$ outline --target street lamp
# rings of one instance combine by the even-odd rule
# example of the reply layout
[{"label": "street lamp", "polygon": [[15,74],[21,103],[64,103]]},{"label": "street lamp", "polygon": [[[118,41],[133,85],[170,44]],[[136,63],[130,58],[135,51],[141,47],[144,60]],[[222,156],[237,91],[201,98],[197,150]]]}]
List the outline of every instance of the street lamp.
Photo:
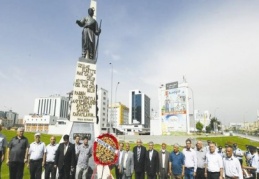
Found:
[{"label": "street lamp", "polygon": [[110,102],[111,100],[110,106],[111,106],[110,121],[110,134],[112,131],[112,96],[113,82],[113,65],[111,62],[109,63],[111,67],[111,97]]},{"label": "street lamp", "polygon": [[[116,103],[118,102],[116,100],[117,100],[117,89],[119,84],[120,84],[120,82],[117,82],[117,85],[116,85],[116,90],[115,90],[115,107],[116,107]],[[116,123],[117,124],[116,127],[118,127],[118,123],[117,123],[118,121],[117,121],[117,115],[116,115]],[[114,118],[114,111],[113,111],[113,118]],[[113,108],[113,110],[115,109]],[[115,131],[116,131],[116,128]],[[113,120],[114,121],[114,119]],[[116,114],[117,114],[117,113]]]},{"label": "street lamp", "polygon": [[192,88],[188,87],[191,91],[192,95],[193,109],[193,113],[194,127],[194,132],[195,130],[195,125],[196,121],[195,120],[194,107],[194,94]]}]

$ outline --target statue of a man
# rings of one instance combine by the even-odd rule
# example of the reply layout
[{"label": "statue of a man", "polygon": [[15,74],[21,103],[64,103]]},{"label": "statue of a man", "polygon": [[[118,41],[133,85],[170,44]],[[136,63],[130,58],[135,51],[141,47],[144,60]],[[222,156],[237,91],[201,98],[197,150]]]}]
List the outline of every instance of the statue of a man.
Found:
[{"label": "statue of a man", "polygon": [[95,57],[96,49],[95,43],[96,44],[95,36],[99,36],[100,32],[101,34],[101,29],[98,29],[98,24],[94,18],[93,19],[94,11],[92,8],[89,8],[88,11],[88,17],[86,17],[80,21],[81,20],[77,20],[76,23],[81,27],[83,27],[82,36],[82,57],[86,59],[86,55],[88,55],[89,59],[93,59]]}]

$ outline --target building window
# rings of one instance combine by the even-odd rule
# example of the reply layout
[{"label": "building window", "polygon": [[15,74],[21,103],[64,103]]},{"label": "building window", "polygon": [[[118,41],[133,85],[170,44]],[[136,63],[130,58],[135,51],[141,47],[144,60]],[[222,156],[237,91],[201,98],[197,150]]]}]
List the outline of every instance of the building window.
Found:
[{"label": "building window", "polygon": [[103,97],[103,100],[106,100],[106,97]]},{"label": "building window", "polygon": [[103,102],[103,106],[104,105],[107,103]]},{"label": "building window", "polygon": [[102,109],[105,110],[105,108]]},{"label": "building window", "polygon": [[106,92],[102,93],[105,95],[106,95]]}]

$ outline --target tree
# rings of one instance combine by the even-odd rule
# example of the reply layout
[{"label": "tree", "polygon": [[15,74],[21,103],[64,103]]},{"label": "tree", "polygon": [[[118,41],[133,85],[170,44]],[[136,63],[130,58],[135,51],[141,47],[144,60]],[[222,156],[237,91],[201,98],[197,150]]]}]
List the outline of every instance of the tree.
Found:
[{"label": "tree", "polygon": [[211,128],[209,124],[207,127],[206,125],[206,127],[205,130],[206,128],[206,133],[210,133],[211,132]]},{"label": "tree", "polygon": [[220,131],[221,127],[219,126],[221,126],[221,122],[215,117],[214,117],[212,118],[211,118],[209,126],[210,126],[211,130],[215,131],[216,130]]},{"label": "tree", "polygon": [[200,121],[196,123],[196,129],[200,132],[201,132],[203,128],[203,125]]}]

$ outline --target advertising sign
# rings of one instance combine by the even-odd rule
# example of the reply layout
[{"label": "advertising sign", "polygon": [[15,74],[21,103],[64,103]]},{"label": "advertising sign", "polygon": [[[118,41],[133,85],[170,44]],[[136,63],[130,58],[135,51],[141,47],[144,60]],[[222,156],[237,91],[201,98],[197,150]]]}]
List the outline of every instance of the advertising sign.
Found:
[{"label": "advertising sign", "polygon": [[[166,85],[166,89],[164,92],[163,90],[162,99],[161,115],[162,119],[162,133],[164,134],[168,134],[168,133],[177,131],[182,132],[186,132],[187,106],[186,97],[187,89],[186,87],[168,88]],[[173,87],[173,85],[170,86]],[[178,82],[177,85],[178,87]]]}]

